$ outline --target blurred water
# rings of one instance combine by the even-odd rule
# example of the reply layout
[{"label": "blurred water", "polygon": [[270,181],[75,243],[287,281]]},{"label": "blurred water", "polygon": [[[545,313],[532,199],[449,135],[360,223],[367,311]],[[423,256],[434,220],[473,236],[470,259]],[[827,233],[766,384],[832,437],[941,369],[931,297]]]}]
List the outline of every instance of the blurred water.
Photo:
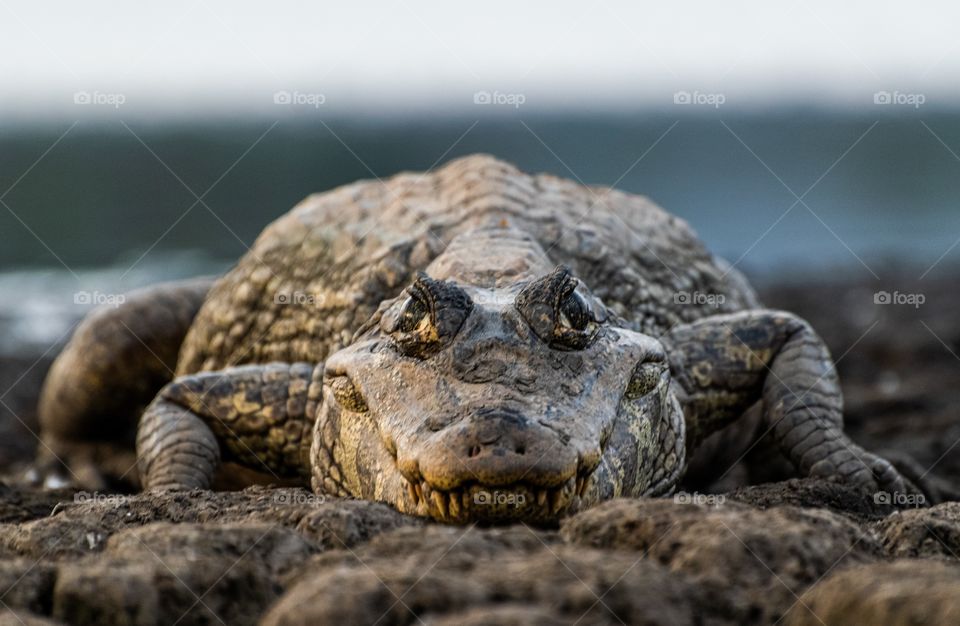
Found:
[{"label": "blurred water", "polygon": [[16,182],[70,124],[0,129],[0,191],[17,184],[3,200],[19,218],[0,205],[0,265],[78,267],[115,263],[119,258],[177,250],[203,250],[218,258],[237,258],[266,224],[308,194],[359,179],[428,168],[439,161],[474,152],[490,152],[530,171],[543,171],[645,194],[672,212],[686,218],[717,252],[752,266],[845,264],[889,256],[931,264],[960,237],[960,115],[947,111],[907,111],[879,117],[876,111],[832,111],[805,109],[785,112],[721,112],[679,116],[671,112],[578,114],[510,112],[481,118],[455,114],[427,119],[313,118],[258,119],[155,123],[115,120],[81,121],[25,176]]},{"label": "blurred water", "polygon": [[140,287],[164,281],[220,273],[228,266],[228,262],[217,262],[197,253],[175,253],[165,252],[157,255],[133,268],[119,264],[95,269],[82,269],[71,271],[53,268],[35,268],[0,272],[0,354],[39,354],[66,341],[74,324],[96,306],[111,306],[121,303],[127,293]]},{"label": "blurred water", "polygon": [[530,171],[542,171],[647,195],[668,210],[688,220],[712,249],[756,276],[825,276],[841,270],[865,278],[881,275],[891,263],[939,273],[960,260],[960,212],[960,112],[909,108],[895,111],[803,109],[784,111],[712,111],[679,115],[674,111],[575,113],[511,110],[481,117],[465,112],[429,117],[292,117],[153,122],[113,119],[80,121],[47,152],[73,122],[0,127],[0,317],[8,320],[0,332],[0,346],[52,342],[84,308],[72,300],[77,292],[116,294],[149,282],[218,271],[245,252],[264,226],[307,195],[361,178],[384,177],[403,170],[422,170],[460,155],[487,151]]}]

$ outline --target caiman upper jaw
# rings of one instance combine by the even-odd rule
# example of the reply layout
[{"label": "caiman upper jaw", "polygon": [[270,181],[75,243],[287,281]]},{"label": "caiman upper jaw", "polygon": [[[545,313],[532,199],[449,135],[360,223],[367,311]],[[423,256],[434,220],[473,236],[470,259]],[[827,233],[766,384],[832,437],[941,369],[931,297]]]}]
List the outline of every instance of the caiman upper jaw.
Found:
[{"label": "caiman upper jaw", "polygon": [[[425,434],[425,439],[420,445],[414,444],[410,451],[415,459],[417,473],[434,488],[452,490],[473,482],[494,487],[525,483],[535,488],[553,489],[561,486],[576,476],[581,457],[566,436],[533,420],[512,412],[499,412],[472,416],[436,432]],[[411,463],[407,460],[398,462],[401,467]]]}]

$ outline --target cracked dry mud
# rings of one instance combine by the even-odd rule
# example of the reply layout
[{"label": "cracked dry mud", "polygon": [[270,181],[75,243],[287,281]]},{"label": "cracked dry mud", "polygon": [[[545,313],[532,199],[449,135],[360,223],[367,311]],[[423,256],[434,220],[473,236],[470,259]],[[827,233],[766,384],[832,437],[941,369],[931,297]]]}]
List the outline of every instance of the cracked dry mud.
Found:
[{"label": "cracked dry mud", "polygon": [[[825,615],[836,616],[826,623],[846,623],[861,610],[886,623],[908,623],[918,615],[947,623],[959,612],[960,569],[954,555],[960,535],[960,510],[954,502],[907,512],[837,513],[835,503],[857,498],[842,486],[808,480],[791,480],[701,503],[682,503],[672,499],[614,500],[562,521],[560,528],[445,526],[406,517],[381,504],[346,500],[319,501],[303,490],[253,487],[240,492],[195,492],[105,497],[76,503],[58,492],[47,497],[53,516],[27,507],[0,528],[0,578],[7,623],[130,624],[322,624],[499,623],[522,624],[712,624],[773,623],[786,615],[787,623],[815,623]],[[890,599],[912,597],[919,607],[908,610]],[[762,507],[773,497],[806,502]]]},{"label": "cracked dry mud", "polygon": [[[609,501],[546,529],[527,525],[449,527],[402,515],[382,503],[319,498],[302,489],[255,487],[233,492],[198,491],[157,495],[78,494],[69,489],[46,491],[19,486],[17,478],[29,466],[32,442],[23,425],[4,414],[5,449],[0,500],[0,625],[15,624],[537,624],[957,624],[960,614],[960,502],[946,502],[930,508],[897,510],[839,485],[810,479],[783,479],[772,466],[768,476],[750,476],[742,465],[711,485],[691,475],[685,487],[700,497]],[[960,482],[956,382],[960,364],[944,347],[960,345],[952,280],[925,284],[929,305],[922,311],[872,307],[873,284],[788,285],[766,290],[765,300],[809,318],[839,356],[854,344],[878,314],[881,323],[839,362],[847,399],[848,428],[856,442],[931,471],[947,495]],[[43,363],[22,380],[9,406],[30,426],[32,391],[43,374]],[[24,372],[24,358],[0,367],[6,388]]]}]

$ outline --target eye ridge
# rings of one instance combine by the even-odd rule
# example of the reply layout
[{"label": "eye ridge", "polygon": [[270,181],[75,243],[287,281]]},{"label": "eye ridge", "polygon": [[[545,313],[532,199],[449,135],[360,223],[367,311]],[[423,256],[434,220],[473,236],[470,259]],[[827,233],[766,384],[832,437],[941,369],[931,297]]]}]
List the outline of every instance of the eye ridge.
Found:
[{"label": "eye ridge", "polygon": [[548,275],[528,285],[521,291],[516,300],[517,308],[540,338],[558,349],[583,349],[591,342],[596,333],[597,323],[581,295],[576,292],[579,282],[567,267],[561,265]]},{"label": "eye ridge", "polygon": [[467,293],[454,283],[432,278],[420,271],[414,283],[407,288],[408,298],[400,312],[394,329],[395,341],[402,352],[411,356],[425,357],[435,351],[439,345],[455,336],[472,310],[473,303]]}]

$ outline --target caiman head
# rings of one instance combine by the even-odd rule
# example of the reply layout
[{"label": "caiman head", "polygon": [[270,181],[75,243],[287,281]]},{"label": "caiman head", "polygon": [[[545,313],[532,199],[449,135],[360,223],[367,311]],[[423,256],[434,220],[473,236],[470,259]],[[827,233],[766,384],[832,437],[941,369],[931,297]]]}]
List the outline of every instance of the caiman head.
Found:
[{"label": "caiman head", "polygon": [[330,356],[326,363],[323,401],[315,428],[311,453],[316,491],[336,490],[356,497],[388,503],[400,511],[454,523],[511,521],[550,522],[569,512],[611,497],[658,493],[672,486],[684,462],[683,420],[663,346],[656,339],[624,328],[598,299],[564,267],[497,288],[482,288],[452,279],[440,280],[422,274],[397,298],[384,303],[350,346]]}]

